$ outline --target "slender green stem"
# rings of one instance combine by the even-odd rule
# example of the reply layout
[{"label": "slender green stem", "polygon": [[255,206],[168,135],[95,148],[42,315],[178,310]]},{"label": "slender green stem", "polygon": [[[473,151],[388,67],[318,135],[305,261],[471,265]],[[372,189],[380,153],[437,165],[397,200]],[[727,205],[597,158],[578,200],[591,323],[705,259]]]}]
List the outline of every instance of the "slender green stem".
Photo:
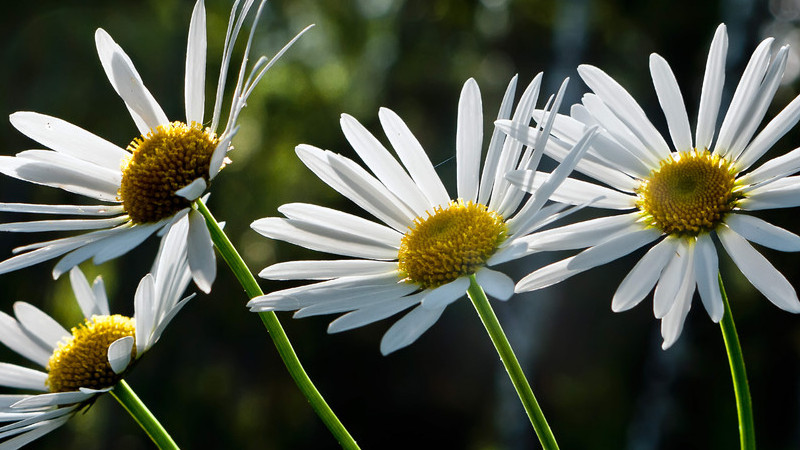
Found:
[{"label": "slender green stem", "polygon": [[508,340],[482,288],[477,282],[474,275],[470,275],[470,286],[467,292],[491,339],[526,411],[536,433],[542,445],[545,450],[558,450],[558,445],[552,432],[537,401]]},{"label": "slender green stem", "polygon": [[[359,449],[354,439],[337,417],[315,386],[305,371],[275,313],[271,312],[259,312],[262,322],[272,339],[282,359],[290,374],[315,411],[344,449]],[[198,199],[195,203],[199,212],[204,216],[214,244],[250,299],[264,294],[256,280],[235,248],[203,202]]]},{"label": "slender green stem", "polygon": [[125,381],[126,380],[120,380],[109,393],[119,402],[149,436],[159,449],[177,449],[179,448],[167,432],[154,416]]},{"label": "slender green stem", "polygon": [[728,300],[721,276],[719,276],[719,284],[724,306],[724,313],[720,325],[729,361],[737,406],[741,450],[752,450],[756,448],[754,419],[751,399],[742,351]]}]

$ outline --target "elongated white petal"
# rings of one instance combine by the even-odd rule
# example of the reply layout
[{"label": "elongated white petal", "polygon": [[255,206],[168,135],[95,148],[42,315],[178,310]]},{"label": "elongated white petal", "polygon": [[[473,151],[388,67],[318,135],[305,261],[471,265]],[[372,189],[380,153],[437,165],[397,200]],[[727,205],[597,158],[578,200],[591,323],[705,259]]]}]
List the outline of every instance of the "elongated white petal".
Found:
[{"label": "elongated white petal", "polygon": [[756,93],[768,68],[771,44],[774,39],[769,37],[759,45],[751,57],[740,80],[720,129],[719,137],[714,152],[724,156],[736,156],[736,150],[732,146],[736,139],[737,133],[741,132],[742,125],[748,114],[751,114],[751,106],[756,97]]},{"label": "elongated white petal", "polygon": [[730,214],[725,220],[726,225],[738,234],[750,241],[776,250],[788,252],[795,252],[800,251],[800,236],[782,228],[776,226],[756,217],[742,214]]},{"label": "elongated white petal", "polygon": [[[410,283],[395,283],[391,284],[387,283],[373,286],[360,286],[349,289],[349,293],[335,293],[329,296],[312,299],[308,296],[304,299],[307,305],[297,310],[293,317],[298,318],[308,317],[316,315],[339,313],[364,308],[391,299],[399,299],[417,290],[417,286]],[[272,304],[277,305],[282,304],[291,305],[291,301],[287,302],[279,300]]]},{"label": "elongated white petal", "polygon": [[191,299],[195,297],[195,293],[176,303],[162,315],[158,316],[156,326],[146,347],[145,350],[147,350],[158,341],[169,323],[177,314]]},{"label": "elongated white petal", "polygon": [[[506,138],[504,133],[499,129],[495,127],[492,133],[483,168],[481,173],[478,199],[478,203],[486,205],[489,200],[494,184],[500,160],[501,154]],[[498,111],[497,120],[508,119],[512,112],[514,96],[516,88],[518,76],[514,75],[508,84]],[[541,73],[539,73],[529,85],[526,90],[537,89],[541,81]],[[532,103],[531,109],[535,106],[535,98]]]},{"label": "elongated white petal", "polygon": [[689,255],[689,247],[678,239],[674,248],[675,251],[670,254],[671,258],[664,269],[654,292],[653,306],[654,316],[660,320],[664,317],[673,309],[677,297],[693,263],[693,255]]},{"label": "elongated white petal", "polygon": [[217,269],[215,255],[213,245],[210,234],[205,222],[205,218],[196,209],[189,212],[188,250],[188,261],[195,284],[205,293],[209,293],[215,279]]},{"label": "elongated white petal", "polygon": [[277,280],[298,280],[302,279],[317,280],[326,280],[351,275],[368,275],[385,273],[397,270],[397,262],[391,261],[351,260],[334,260],[306,261],[293,261],[274,264],[262,270],[259,274],[261,278]]},{"label": "elongated white petal", "polygon": [[740,200],[738,205],[742,210],[751,211],[779,208],[786,208],[800,205],[800,177],[786,177],[750,191],[744,199]]},{"label": "elongated white petal", "polygon": [[754,185],[756,186],[746,188],[745,193],[749,189],[754,189],[757,187],[761,187],[795,173],[800,169],[800,147],[782,155],[771,159],[756,169],[746,175],[742,176],[738,182],[744,184]]},{"label": "elongated white petal", "polygon": [[669,155],[669,149],[663,138],[648,119],[641,107],[625,89],[603,71],[595,67],[587,65],[580,65],[577,70],[584,81],[609,107],[628,127],[633,134],[645,144],[647,150],[651,152],[659,160]]},{"label": "elongated white petal", "polygon": [[499,300],[507,300],[514,294],[514,281],[504,273],[486,268],[483,268],[476,272],[476,280],[488,295]]},{"label": "elongated white petal", "polygon": [[187,123],[195,122],[201,124],[203,123],[205,99],[205,77],[207,44],[206,37],[206,15],[203,1],[199,0],[195,5],[193,11],[188,34],[187,51],[185,73],[185,87],[184,92]]},{"label": "elongated white petal", "polygon": [[139,130],[143,135],[160,125],[169,123],[168,118],[151,94],[144,85],[139,75],[130,59],[125,53],[104,30],[98,29],[95,34],[95,39],[98,53],[103,67],[109,80],[117,93],[122,98]]},{"label": "elongated white petal", "polygon": [[90,230],[112,228],[129,220],[128,216],[121,216],[112,218],[98,219],[72,219],[18,222],[0,224],[0,231],[13,232],[31,232],[63,231]]},{"label": "elongated white petal", "polygon": [[121,178],[121,172],[116,172],[84,162],[70,156],[60,154],[56,152],[40,150],[31,150],[20,153],[15,157],[0,156],[0,173],[22,180],[37,184],[58,188],[66,191],[96,199],[101,201],[116,202]]},{"label": "elongated white petal", "polygon": [[[677,340],[681,334],[686,317],[691,307],[691,303],[694,292],[695,280],[693,271],[688,269],[686,275],[680,282],[679,288],[675,294],[676,298],[672,307],[662,320],[661,325],[661,333],[664,340],[662,344],[662,349],[665,350],[672,346]],[[693,261],[689,261],[689,265],[693,265]]]},{"label": "elongated white petal", "polygon": [[101,276],[97,276],[92,284],[92,291],[94,295],[95,302],[99,311],[100,311],[99,315],[110,315],[107,297],[103,280]]},{"label": "elongated white petal", "polygon": [[100,205],[96,206],[80,205],[49,205],[35,204],[13,203],[0,203],[0,211],[5,212],[33,213],[40,214],[58,214],[108,216],[112,215],[123,214],[125,209],[120,205]]},{"label": "elongated white petal", "polygon": [[711,44],[705,70],[699,107],[695,142],[698,150],[710,149],[714,137],[725,78],[725,64],[728,45],[728,41],[725,24],[720,24],[717,29]]},{"label": "elongated white petal", "polygon": [[357,216],[333,209],[311,204],[299,203],[289,203],[280,206],[277,210],[293,221],[301,221],[318,226],[342,231],[376,240],[391,248],[399,248],[399,242],[403,235],[388,227]]},{"label": "elongated white petal", "polygon": [[43,344],[30,338],[28,332],[22,328],[16,320],[4,312],[0,312],[0,341],[7,347],[43,367],[46,367],[52,352],[52,348],[47,347]]},{"label": "elongated white petal", "polygon": [[148,346],[155,323],[154,311],[156,302],[159,300],[155,298],[155,283],[152,275],[148,273],[142,279],[139,284],[135,293],[134,301],[136,329],[135,330],[135,341],[137,358],[143,354]]},{"label": "elongated white petal", "polygon": [[403,164],[408,170],[411,177],[427,198],[430,206],[443,206],[449,203],[450,197],[424,149],[399,116],[388,108],[380,108],[379,117],[385,133]]},{"label": "elongated white petal", "polygon": [[769,300],[780,308],[793,313],[800,313],[800,303],[795,290],[782,274],[770,264],[768,260],[751,246],[745,239],[729,228],[724,227],[717,232],[721,242],[739,269],[751,283]]},{"label": "elongated white petal", "polygon": [[103,167],[112,170],[118,171],[130,153],[115,145],[83,129],[58,118],[37,113],[24,111],[11,114],[9,120],[15,128],[27,136],[43,145],[56,151]]},{"label": "elongated white petal", "polygon": [[131,360],[134,342],[134,338],[131,336],[126,336],[111,343],[108,348],[107,356],[111,369],[117,374],[122,373],[128,366]]},{"label": "elongated white petal", "polygon": [[27,397],[12,405],[12,408],[37,408],[61,405],[66,405],[83,402],[84,401],[96,394],[77,391],[67,391],[69,392],[46,393]]},{"label": "elongated white petal", "polygon": [[570,268],[574,270],[584,270],[604,264],[626,255],[645,245],[654,241],[660,237],[662,233],[658,230],[649,228],[642,229],[638,224],[630,227],[630,231],[613,237],[599,244],[584,251],[577,255],[570,265]]},{"label": "elongated white petal", "polygon": [[207,188],[207,184],[204,178],[200,177],[192,181],[191,183],[176,191],[175,192],[176,195],[183,197],[189,201],[193,201],[199,198]]},{"label": "elongated white petal", "polygon": [[653,288],[661,276],[665,267],[676,251],[676,245],[673,239],[667,238],[652,247],[636,264],[619,285],[613,297],[611,307],[614,312],[621,312],[632,308],[642,301]]},{"label": "elongated white petal", "polygon": [[101,264],[124,254],[140,244],[165,224],[170,219],[163,219],[162,221],[154,223],[149,223],[136,225],[127,230],[108,237],[104,239],[104,245],[97,250],[93,257],[94,264]]},{"label": "elongated white petal", "polygon": [[[41,251],[45,251],[52,248],[54,252],[63,246],[68,251],[58,251],[53,255],[46,259],[50,259],[63,253],[68,253],[57,262],[52,271],[53,278],[57,279],[66,271],[90,258],[97,253],[99,248],[112,241],[109,239],[119,234],[127,232],[132,226],[130,222],[111,229],[101,230],[67,238],[48,244],[33,244],[36,246],[42,246]],[[29,255],[33,256],[40,250],[36,250],[19,256],[20,258]],[[46,253],[41,255],[41,259],[45,261]]]},{"label": "elongated white petal", "polygon": [[24,302],[15,302],[13,306],[15,315],[20,324],[31,334],[53,349],[55,349],[60,341],[72,335],[51,317],[39,309],[32,305]]},{"label": "elongated white petal", "polygon": [[480,160],[483,136],[483,121],[481,97],[478,85],[474,79],[470,78],[463,86],[459,100],[456,140],[457,186],[458,197],[467,201],[477,201],[479,182]]},{"label": "elongated white petal", "polygon": [[418,215],[422,215],[430,206],[427,198],[403,168],[382,144],[354,118],[344,113],[339,121],[346,138],[358,155],[386,188],[405,203]]},{"label": "elongated white petal", "polygon": [[674,147],[678,151],[690,151],[693,147],[691,133],[688,117],[682,95],[674,75],[667,61],[658,54],[652,53],[650,57],[650,70],[656,92],[662,109],[666,117]]},{"label": "elongated white petal", "polygon": [[779,140],[800,121],[800,94],[766,125],[756,136],[742,153],[737,162],[737,166],[740,170],[744,170],[748,168],[760,158]]},{"label": "elongated white petal", "polygon": [[328,329],[328,333],[336,333],[352,329],[372,323],[386,318],[396,314],[420,302],[422,295],[416,294],[395,299],[383,300],[343,315],[330,323]]},{"label": "elongated white petal", "polygon": [[59,256],[81,246],[95,241],[107,235],[110,230],[103,230],[67,238],[63,238],[58,240],[45,243],[39,243],[21,248],[15,249],[15,251],[33,250],[13,257],[0,262],[0,273],[5,273],[36,264]]},{"label": "elongated white petal", "polygon": [[422,308],[435,309],[443,308],[455,301],[464,296],[469,285],[469,279],[465,277],[460,277],[454,281],[427,291],[424,296],[422,302]]},{"label": "elongated white petal", "polygon": [[409,345],[415,341],[438,320],[445,308],[430,309],[419,306],[412,310],[394,324],[390,328],[384,335],[380,344],[380,350],[383,355],[386,355]]},{"label": "elongated white petal", "polygon": [[[554,201],[576,205],[591,202],[593,207],[620,210],[633,208],[636,200],[635,196],[592,183],[572,178],[567,178],[558,186],[550,197]],[[509,181],[527,192],[536,192],[549,178],[551,174],[544,172],[535,172],[531,170],[508,171],[506,177]]]},{"label": "elongated white petal", "polygon": [[19,435],[7,440],[3,441],[3,448],[13,449],[20,448],[39,438],[61,426],[68,421],[71,415],[67,415],[55,419],[37,423],[28,426],[23,429],[17,430],[11,435],[18,434]]},{"label": "elongated white petal", "polygon": [[515,286],[515,292],[518,293],[541,289],[565,280],[570,277],[589,269],[578,269],[572,268],[570,264],[575,257],[573,256],[541,268],[522,278]]},{"label": "elongated white petal", "polygon": [[697,239],[695,254],[694,271],[696,276],[698,291],[705,308],[713,322],[718,323],[722,318],[724,311],[724,307],[718,281],[719,271],[718,256],[711,237],[707,234],[700,234]]},{"label": "elongated white petal", "polygon": [[15,388],[35,390],[45,392],[48,390],[45,383],[48,375],[44,372],[16,365],[0,362],[0,385]]}]

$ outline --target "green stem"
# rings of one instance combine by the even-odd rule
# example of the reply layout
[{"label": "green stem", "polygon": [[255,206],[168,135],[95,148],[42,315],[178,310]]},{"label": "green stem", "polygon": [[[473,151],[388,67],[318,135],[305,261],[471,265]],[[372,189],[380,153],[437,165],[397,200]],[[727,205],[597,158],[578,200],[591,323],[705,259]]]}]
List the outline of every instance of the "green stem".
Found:
[{"label": "green stem", "polygon": [[544,450],[558,450],[558,445],[552,432],[537,401],[508,340],[482,288],[477,282],[474,275],[470,275],[470,286],[467,293],[483,323],[513,384]]},{"label": "green stem", "polygon": [[[270,311],[258,313],[290,374],[315,411],[344,449],[359,449],[354,439],[337,417],[315,386],[305,371],[275,313]],[[256,280],[235,248],[203,202],[199,198],[195,203],[199,212],[204,216],[214,244],[227,264],[238,280],[249,298],[264,295]]]},{"label": "green stem", "polygon": [[125,380],[120,380],[109,393],[119,402],[149,436],[159,449],[177,449],[179,448],[167,432],[130,387]]},{"label": "green stem", "polygon": [[741,450],[752,450],[756,448],[754,419],[752,409],[752,404],[743,356],[732,314],[721,276],[719,276],[719,284],[724,306],[724,313],[720,325],[729,361],[737,406],[739,428]]}]

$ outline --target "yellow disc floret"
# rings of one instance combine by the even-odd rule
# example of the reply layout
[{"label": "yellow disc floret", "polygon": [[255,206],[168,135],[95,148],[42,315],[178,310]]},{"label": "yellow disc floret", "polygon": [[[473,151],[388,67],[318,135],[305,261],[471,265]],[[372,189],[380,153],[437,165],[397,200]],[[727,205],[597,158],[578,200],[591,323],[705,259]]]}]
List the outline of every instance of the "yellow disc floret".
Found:
[{"label": "yellow disc floret", "polygon": [[214,132],[194,122],[190,125],[177,121],[166,125],[159,126],[144,136],[134,139],[128,147],[132,154],[122,169],[122,178],[119,195],[125,210],[134,223],[152,223],[168,217],[189,205],[189,201],[174,193],[201,176],[208,183],[211,157],[218,144],[219,140]]},{"label": "yellow disc floret", "polygon": [[460,277],[474,273],[483,266],[507,236],[507,227],[502,217],[493,211],[487,211],[486,206],[470,202],[466,203],[461,199],[451,202],[446,208],[438,207],[425,218],[418,217],[414,220],[414,224],[402,238],[398,256],[399,268],[408,281],[416,283],[423,289],[434,288],[448,283]]},{"label": "yellow disc floret", "polygon": [[658,228],[667,234],[695,236],[702,232],[713,230],[735,206],[741,195],[737,194],[735,187],[736,172],[729,161],[706,151],[694,151],[675,153],[661,162],[659,169],[652,171],[647,179],[643,181],[637,191],[638,196],[637,205],[642,212],[644,220],[651,226]]},{"label": "yellow disc floret", "polygon": [[[108,361],[107,353],[109,345],[118,339],[128,336],[135,336],[135,319],[120,315],[110,316],[94,316],[90,319],[86,319],[84,323],[72,328],[72,337],[62,341],[51,356],[47,368],[49,373],[46,384],[51,392],[75,391],[82,387],[86,388],[99,389],[110,387],[114,385],[121,379],[121,375],[114,373]],[[136,351],[135,345],[132,350],[132,358],[135,357]]]}]

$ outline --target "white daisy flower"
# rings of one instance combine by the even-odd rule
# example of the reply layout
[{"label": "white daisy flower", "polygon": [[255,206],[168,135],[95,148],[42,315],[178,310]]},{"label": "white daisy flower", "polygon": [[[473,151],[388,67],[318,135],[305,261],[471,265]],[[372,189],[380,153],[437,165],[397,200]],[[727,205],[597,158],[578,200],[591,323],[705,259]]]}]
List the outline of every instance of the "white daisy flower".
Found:
[{"label": "white daisy flower", "polygon": [[135,362],[157,342],[165,328],[175,315],[195,294],[180,300],[191,278],[187,260],[187,223],[172,227],[164,238],[153,268],[140,282],[134,298],[135,312],[133,318],[117,314],[111,315],[102,278],[98,276],[91,286],[78,267],[71,268],[70,280],[78,303],[85,317],[85,322],[68,331],[49,316],[31,304],[20,302],[14,304],[15,318],[0,311],[0,342],[45,369],[44,371],[7,363],[0,363],[0,386],[44,392],[40,394],[22,394],[0,395],[0,422],[10,422],[0,428],[0,448],[18,448],[64,424],[73,414],[90,405],[96,396],[110,391],[125,375]]},{"label": "white daisy flower", "polygon": [[0,224],[0,231],[27,232],[93,230],[79,235],[28,245],[14,250],[20,254],[0,263],[0,273],[12,271],[64,255],[52,270],[55,278],[90,257],[98,264],[126,253],[155,232],[163,233],[177,221],[189,221],[189,261],[194,281],[200,289],[209,293],[216,274],[215,257],[210,236],[200,213],[191,208],[223,166],[237,128],[237,120],[256,84],[276,60],[299,36],[295,37],[271,60],[261,57],[247,74],[247,63],[253,35],[263,4],[259,5],[249,37],[226,123],[223,129],[220,122],[225,83],[234,46],[253,1],[245,1],[240,9],[234,4],[229,21],[213,113],[210,127],[204,127],[206,52],[206,14],[202,0],[196,3],[189,28],[185,80],[185,122],[170,120],[147,89],[129,57],[104,30],[98,29],[95,35],[97,50],[103,67],[113,87],[125,103],[140,133],[126,148],[120,147],[63,120],[33,112],[16,112],[9,117],[12,125],[24,134],[52,150],[26,150],[13,157],[0,156],[0,172],[25,181],[59,188],[101,201],[102,205],[48,205],[9,203],[0,204],[0,211],[77,216],[81,218]]},{"label": "white daisy flower", "polygon": [[[566,149],[580,138],[585,128],[598,125],[603,128],[575,169],[609,187],[569,179],[554,193],[554,200],[579,204],[592,197],[606,197],[592,206],[632,212],[585,221],[527,236],[515,257],[537,251],[587,248],[581,253],[535,271],[517,283],[516,292],[530,291],[555,284],[576,274],[611,261],[646,246],[652,246],[622,281],[611,302],[613,311],[624,311],[636,305],[654,288],[654,314],[661,322],[664,349],[670,347],[679,337],[696,288],[704,306],[714,323],[722,319],[724,309],[718,279],[718,253],[712,236],[716,236],[746,278],[770,301],[783,310],[800,313],[800,303],[794,288],[748,241],[773,249],[789,252],[800,251],[800,237],[747,213],[752,211],[800,206],[800,177],[790,175],[800,170],[800,148],[750,168],[800,120],[800,97],[796,98],[756,134],[783,75],[788,55],[788,45],[772,53],[773,38],[765,39],[754,52],[737,87],[720,128],[716,128],[724,81],[727,40],[725,25],[719,25],[711,45],[700,100],[696,130],[693,144],[687,112],[676,79],[667,62],[656,53],[650,56],[650,70],[657,95],[665,115],[673,147],[670,147],[629,93],[602,70],[583,64],[578,71],[591,90],[571,112],[571,117],[557,117],[546,152],[557,159],[566,156]],[[532,142],[536,130],[518,122],[500,121],[498,127],[523,142]],[[527,190],[534,190],[546,177],[531,179],[533,171],[520,171],[509,174],[510,180]]]},{"label": "white daisy flower", "polygon": [[[592,132],[587,133],[542,186],[530,198],[503,178],[508,169],[537,167],[553,120],[546,122],[536,144],[523,149],[522,145],[494,130],[481,174],[483,118],[480,90],[472,78],[464,84],[459,101],[456,143],[457,197],[449,195],[421,145],[398,115],[383,107],[379,112],[380,123],[400,162],[352,116],[342,115],[340,124],[347,139],[372,173],[344,156],[308,145],[300,145],[295,149],[302,162],[326,183],[384,223],[380,224],[346,213],[311,204],[291,203],[278,208],[285,218],[264,218],[253,222],[252,228],[263,235],[319,251],[355,259],[283,262],[265,268],[259,276],[277,280],[323,280],[304,286],[277,291],[252,299],[248,304],[253,312],[296,310],[295,317],[348,312],[330,323],[329,333],[356,328],[414,307],[388,330],[381,341],[381,353],[387,354],[412,343],[439,318],[446,306],[464,296],[472,273],[489,295],[504,301],[513,294],[513,281],[504,273],[490,269],[520,238],[567,213],[562,205],[544,206],[551,192],[564,180],[591,140]],[[517,120],[530,117],[537,101],[542,77],[540,73],[524,92],[513,116]],[[497,118],[502,119],[511,116],[516,82],[516,76],[509,84]],[[566,86],[566,80],[555,99],[548,102],[557,111]]]}]

